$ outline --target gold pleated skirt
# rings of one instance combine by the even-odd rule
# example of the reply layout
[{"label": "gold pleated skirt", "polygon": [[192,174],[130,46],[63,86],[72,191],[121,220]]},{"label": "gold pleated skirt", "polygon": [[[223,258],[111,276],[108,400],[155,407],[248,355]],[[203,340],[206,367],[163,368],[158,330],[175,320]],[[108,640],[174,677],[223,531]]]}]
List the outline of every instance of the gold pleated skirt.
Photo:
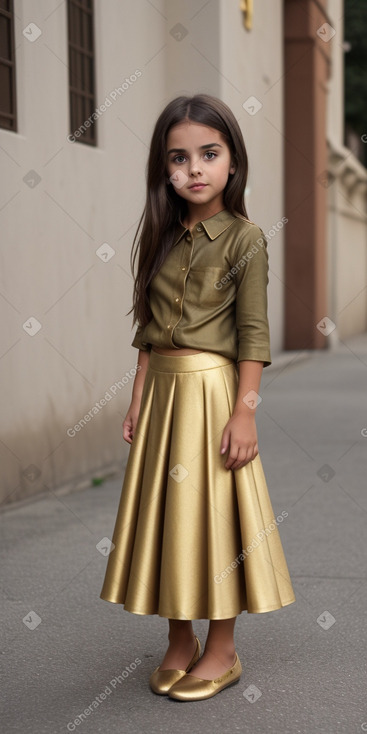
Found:
[{"label": "gold pleated skirt", "polygon": [[114,547],[109,555],[100,599],[124,605],[124,609],[135,614],[152,615],[175,619],[224,619],[236,616],[244,610],[253,613],[269,612],[293,603],[295,598],[277,526],[284,516],[275,519],[259,454],[245,466],[235,471],[224,469],[227,454],[220,455],[222,432],[232,414],[237,395],[238,373],[237,363],[217,353],[205,352],[183,356],[167,356],[151,351],[144,385],[138,422],[128,458],[112,540]]}]

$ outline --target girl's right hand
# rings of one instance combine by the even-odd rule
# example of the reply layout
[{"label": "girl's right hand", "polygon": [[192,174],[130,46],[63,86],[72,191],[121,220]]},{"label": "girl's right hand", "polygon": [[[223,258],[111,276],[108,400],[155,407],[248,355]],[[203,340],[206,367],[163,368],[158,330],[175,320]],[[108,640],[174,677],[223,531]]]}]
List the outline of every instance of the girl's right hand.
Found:
[{"label": "girl's right hand", "polygon": [[130,444],[132,443],[139,415],[140,407],[132,403],[129,408],[127,414],[123,423],[123,436],[124,440]]},{"label": "girl's right hand", "polygon": [[150,355],[150,351],[139,350],[138,366],[139,365],[134,381],[131,402],[127,414],[123,423],[123,438],[130,444],[132,443],[139,415],[145,378],[149,363]]}]

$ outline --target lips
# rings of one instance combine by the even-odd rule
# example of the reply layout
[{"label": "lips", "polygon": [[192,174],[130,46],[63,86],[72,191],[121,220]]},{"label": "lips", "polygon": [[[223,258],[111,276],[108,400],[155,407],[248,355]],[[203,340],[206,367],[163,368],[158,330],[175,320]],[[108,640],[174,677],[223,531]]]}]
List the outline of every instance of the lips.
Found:
[{"label": "lips", "polygon": [[198,189],[203,188],[207,185],[206,184],[198,183],[193,185],[192,185],[188,188],[191,189]]}]

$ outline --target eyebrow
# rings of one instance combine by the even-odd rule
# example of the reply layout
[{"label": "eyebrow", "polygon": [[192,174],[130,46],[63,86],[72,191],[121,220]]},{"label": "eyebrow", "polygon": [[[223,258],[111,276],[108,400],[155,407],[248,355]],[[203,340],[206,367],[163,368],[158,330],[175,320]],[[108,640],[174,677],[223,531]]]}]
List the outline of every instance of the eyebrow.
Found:
[{"label": "eyebrow", "polygon": [[[220,144],[216,143],[210,143],[212,144],[208,144],[200,146],[200,149],[206,149],[216,147],[222,147]],[[180,148],[172,148],[167,152],[167,156],[168,155],[173,152],[185,153],[187,152],[186,149]]]}]

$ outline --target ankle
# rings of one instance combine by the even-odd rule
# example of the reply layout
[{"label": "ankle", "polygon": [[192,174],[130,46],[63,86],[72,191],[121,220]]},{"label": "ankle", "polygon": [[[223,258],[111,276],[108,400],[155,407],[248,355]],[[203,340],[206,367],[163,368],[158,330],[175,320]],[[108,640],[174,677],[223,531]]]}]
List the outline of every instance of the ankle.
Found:
[{"label": "ankle", "polygon": [[176,627],[169,630],[168,639],[170,643],[176,643],[184,645],[188,645],[195,641],[195,635],[192,627],[182,628]]},{"label": "ankle", "polygon": [[204,654],[208,654],[210,657],[215,658],[222,661],[227,663],[230,665],[234,662],[236,653],[234,642],[222,643],[212,643],[210,640],[208,644],[208,641],[205,646]]}]

